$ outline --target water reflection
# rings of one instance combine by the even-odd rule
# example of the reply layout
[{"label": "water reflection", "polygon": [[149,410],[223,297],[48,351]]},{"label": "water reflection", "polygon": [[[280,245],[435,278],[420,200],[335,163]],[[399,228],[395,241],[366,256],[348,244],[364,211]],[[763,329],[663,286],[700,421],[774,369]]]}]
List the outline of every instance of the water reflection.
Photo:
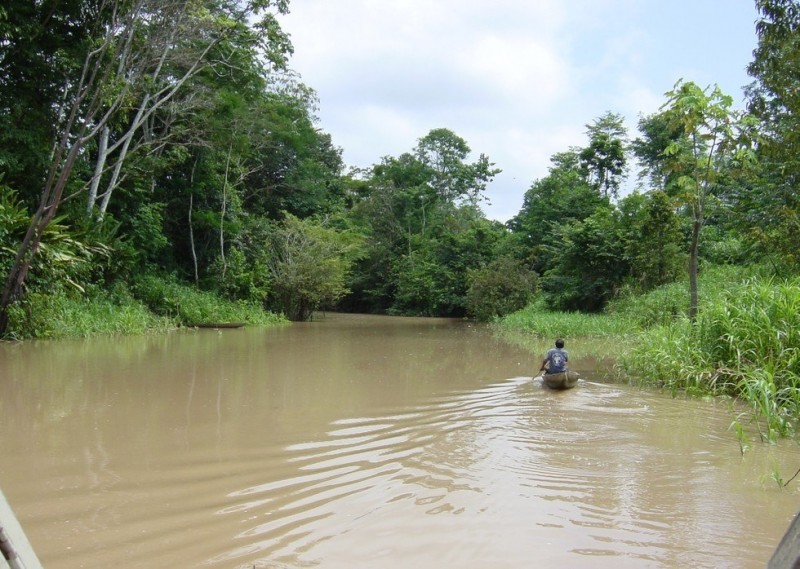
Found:
[{"label": "water reflection", "polygon": [[[793,473],[800,461],[795,445],[756,446],[743,457],[728,427],[732,413],[725,402],[672,399],[662,394],[606,383],[599,374],[564,394],[543,389],[529,379],[540,357],[497,339],[486,329],[451,320],[331,317],[323,321],[267,330],[203,331],[148,338],[3,346],[0,354],[1,485],[21,518],[45,566],[210,567],[476,567],[762,567],[795,511],[797,485],[782,491],[768,481],[771,464]],[[597,362],[577,358],[576,366],[592,371]]]}]

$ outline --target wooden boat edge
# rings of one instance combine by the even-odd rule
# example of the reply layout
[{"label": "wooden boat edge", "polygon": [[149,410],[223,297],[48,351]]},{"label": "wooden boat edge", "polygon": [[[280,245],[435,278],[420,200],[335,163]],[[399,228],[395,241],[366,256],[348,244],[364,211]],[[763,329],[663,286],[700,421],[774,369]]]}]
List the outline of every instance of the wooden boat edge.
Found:
[{"label": "wooden boat edge", "polygon": [[574,388],[577,384],[579,373],[572,371],[568,371],[555,374],[545,374],[542,376],[544,385],[551,389],[558,390],[564,390]]},{"label": "wooden boat edge", "polygon": [[242,322],[227,322],[225,323],[196,323],[192,325],[192,327],[201,328],[209,328],[213,329],[228,328],[240,328],[246,325]]}]

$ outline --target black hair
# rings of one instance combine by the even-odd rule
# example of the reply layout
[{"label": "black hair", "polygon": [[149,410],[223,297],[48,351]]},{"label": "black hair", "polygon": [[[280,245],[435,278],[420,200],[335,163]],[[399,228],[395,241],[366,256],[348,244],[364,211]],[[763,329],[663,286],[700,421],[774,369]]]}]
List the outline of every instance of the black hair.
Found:
[{"label": "black hair", "polygon": [[555,346],[560,349],[564,347],[564,340],[560,338],[555,341]]}]

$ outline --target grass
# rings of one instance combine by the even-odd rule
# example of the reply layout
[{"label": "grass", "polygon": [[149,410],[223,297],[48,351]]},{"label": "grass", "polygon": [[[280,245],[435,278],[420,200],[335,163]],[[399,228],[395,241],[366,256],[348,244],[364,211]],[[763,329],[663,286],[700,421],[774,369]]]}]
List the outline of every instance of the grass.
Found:
[{"label": "grass", "polygon": [[794,435],[800,414],[800,279],[779,281],[769,278],[756,277],[735,285],[704,306],[695,324],[683,319],[670,324],[652,327],[641,333],[636,342],[620,359],[620,368],[629,376],[676,391],[732,395],[747,403],[764,440],[774,441],[777,437]]},{"label": "grass", "polygon": [[32,293],[26,297],[24,302],[14,306],[10,312],[10,339],[86,337],[142,334],[154,331],[165,331],[176,326],[174,322],[168,318],[155,315],[142,304],[129,297],[120,299],[103,292],[89,299],[81,296],[55,295],[46,295],[39,293]]},{"label": "grass", "polygon": [[141,278],[130,290],[126,285],[118,284],[110,291],[92,290],[86,296],[73,291],[68,294],[30,293],[10,310],[9,339],[86,337],[124,335],[139,335],[151,332],[162,332],[182,326],[189,326],[206,322],[239,322],[254,326],[266,326],[284,322],[284,317],[265,311],[258,303],[229,301],[209,292],[201,291],[173,280],[149,276]]},{"label": "grass", "polygon": [[264,310],[260,304],[253,302],[226,300],[211,292],[201,291],[191,286],[180,283],[173,279],[148,276],[140,279],[133,285],[133,293],[139,299],[154,313],[171,319],[180,325],[189,326],[203,323],[240,322],[250,325],[271,325],[286,321],[283,317]]},{"label": "grass", "polygon": [[548,311],[539,304],[534,304],[524,309],[501,318],[497,323],[498,328],[521,331],[545,338],[599,337],[624,336],[630,331],[633,323],[628,315],[622,314],[611,315],[597,314],[587,314],[575,312],[566,313]]},{"label": "grass", "polygon": [[[719,268],[705,272],[700,283],[701,306],[698,319],[693,323],[686,317],[687,287],[681,283],[668,285],[645,295],[622,297],[610,305],[606,315],[592,315],[548,312],[536,304],[502,319],[497,324],[507,335],[511,331],[534,338],[610,338],[617,361],[617,375],[629,381],[693,395],[727,395],[744,402],[749,408],[749,417],[758,428],[763,440],[771,441],[796,434],[800,411],[800,279],[778,280],[733,268]],[[733,424],[741,429],[740,416]]]},{"label": "grass", "polygon": [[[632,324],[629,318],[623,315],[584,314],[575,312],[565,313],[548,311],[537,303],[524,309],[501,318],[493,324],[496,334],[508,342],[535,354],[544,354],[548,348],[553,347],[555,338],[564,338],[571,357],[575,359],[589,357],[604,362],[604,368],[612,366],[607,360],[617,355],[621,343],[632,330]],[[580,342],[573,343],[575,338],[581,338]]]}]

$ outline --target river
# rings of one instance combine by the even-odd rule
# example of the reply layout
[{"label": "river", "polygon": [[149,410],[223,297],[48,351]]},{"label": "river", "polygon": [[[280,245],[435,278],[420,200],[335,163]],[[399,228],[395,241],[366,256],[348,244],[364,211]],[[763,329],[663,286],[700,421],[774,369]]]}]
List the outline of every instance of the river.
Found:
[{"label": "river", "polygon": [[265,329],[196,330],[142,337],[0,344],[0,485],[44,566],[50,569],[115,567],[134,568],[460,568],[763,568],[800,505],[798,479],[783,487],[775,479],[788,480],[800,467],[797,443],[762,444],[753,432],[744,454],[730,426],[738,411],[731,401],[687,398],[609,381],[601,365],[567,340],[573,366],[584,378],[574,390],[554,393],[531,380],[547,345],[533,355],[498,338],[487,327],[454,320],[328,314],[315,321]]}]

